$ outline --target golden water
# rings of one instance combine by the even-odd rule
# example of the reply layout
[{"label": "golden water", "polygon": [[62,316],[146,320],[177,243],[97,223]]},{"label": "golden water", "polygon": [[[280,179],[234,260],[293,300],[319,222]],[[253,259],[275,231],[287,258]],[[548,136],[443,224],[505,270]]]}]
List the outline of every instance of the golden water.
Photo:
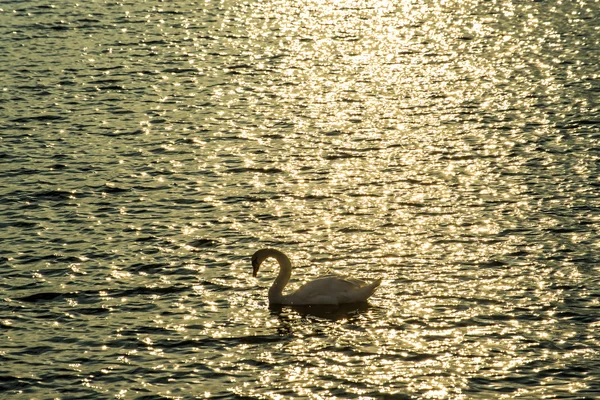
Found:
[{"label": "golden water", "polygon": [[[0,195],[1,391],[15,398],[418,398],[427,399],[522,398],[594,398],[599,394],[598,269],[600,112],[598,106],[598,2],[428,1],[279,1],[255,2],[221,1],[189,2],[5,2],[0,5],[1,59],[0,70]],[[331,271],[384,282],[367,306],[336,309],[269,309],[266,295],[277,265],[268,262],[257,279],[251,277],[250,255],[260,247],[278,247],[293,259],[295,284]]]}]

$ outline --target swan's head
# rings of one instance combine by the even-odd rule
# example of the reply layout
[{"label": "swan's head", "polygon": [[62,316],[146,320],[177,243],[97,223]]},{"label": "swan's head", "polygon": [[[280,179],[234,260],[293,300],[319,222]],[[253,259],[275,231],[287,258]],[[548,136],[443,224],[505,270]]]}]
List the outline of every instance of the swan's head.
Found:
[{"label": "swan's head", "polygon": [[262,249],[255,252],[252,257],[253,277],[256,277],[261,264],[262,264],[264,260],[270,256],[269,252],[265,249]]},{"label": "swan's head", "polygon": [[278,259],[285,256],[280,252],[274,249],[270,249],[261,249],[255,252],[252,256],[253,277],[256,277],[259,269],[264,260],[270,257],[274,257]]},{"label": "swan's head", "polygon": [[253,277],[256,277],[260,266],[264,258],[259,258],[259,256],[260,250],[256,252],[255,252],[252,257],[252,261],[253,273],[252,272]]}]

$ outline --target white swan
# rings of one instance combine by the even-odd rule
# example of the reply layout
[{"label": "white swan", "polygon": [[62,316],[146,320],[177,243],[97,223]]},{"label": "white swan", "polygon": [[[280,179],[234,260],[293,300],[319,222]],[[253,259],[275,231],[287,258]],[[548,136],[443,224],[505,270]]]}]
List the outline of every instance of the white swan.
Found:
[{"label": "white swan", "polygon": [[301,286],[297,291],[286,295],[282,293],[291,276],[292,267],[291,262],[287,256],[278,250],[268,248],[256,251],[252,256],[253,276],[256,277],[261,264],[266,258],[273,257],[278,261],[280,268],[279,273],[268,293],[269,304],[278,305],[334,305],[366,302],[380,284],[382,279],[378,279],[371,284],[358,279],[336,275],[330,275],[322,276]]}]

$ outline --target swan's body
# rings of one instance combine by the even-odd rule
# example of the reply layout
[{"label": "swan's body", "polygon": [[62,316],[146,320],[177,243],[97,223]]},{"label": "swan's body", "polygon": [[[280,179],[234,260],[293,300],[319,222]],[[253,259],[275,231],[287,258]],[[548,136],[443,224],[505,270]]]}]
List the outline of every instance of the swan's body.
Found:
[{"label": "swan's body", "polygon": [[358,279],[336,275],[325,275],[307,283],[294,292],[286,295],[282,291],[290,280],[292,267],[290,260],[284,253],[274,249],[262,249],[255,252],[252,258],[253,276],[256,276],[260,266],[265,259],[272,257],[278,261],[280,268],[279,274],[269,290],[268,297],[270,304],[285,305],[334,305],[366,302],[380,284],[382,279],[369,283]]}]

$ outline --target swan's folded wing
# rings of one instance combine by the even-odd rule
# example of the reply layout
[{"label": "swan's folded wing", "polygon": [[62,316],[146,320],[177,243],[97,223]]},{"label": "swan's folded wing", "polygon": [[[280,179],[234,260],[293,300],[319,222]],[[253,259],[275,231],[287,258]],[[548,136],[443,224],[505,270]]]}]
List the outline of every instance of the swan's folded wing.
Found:
[{"label": "swan's folded wing", "polygon": [[373,292],[380,282],[379,280],[372,283],[368,283],[359,279],[337,275],[326,275],[309,282],[302,286],[295,292],[288,296],[294,304],[314,304],[317,302],[320,304],[334,304],[360,302],[365,301]]}]

